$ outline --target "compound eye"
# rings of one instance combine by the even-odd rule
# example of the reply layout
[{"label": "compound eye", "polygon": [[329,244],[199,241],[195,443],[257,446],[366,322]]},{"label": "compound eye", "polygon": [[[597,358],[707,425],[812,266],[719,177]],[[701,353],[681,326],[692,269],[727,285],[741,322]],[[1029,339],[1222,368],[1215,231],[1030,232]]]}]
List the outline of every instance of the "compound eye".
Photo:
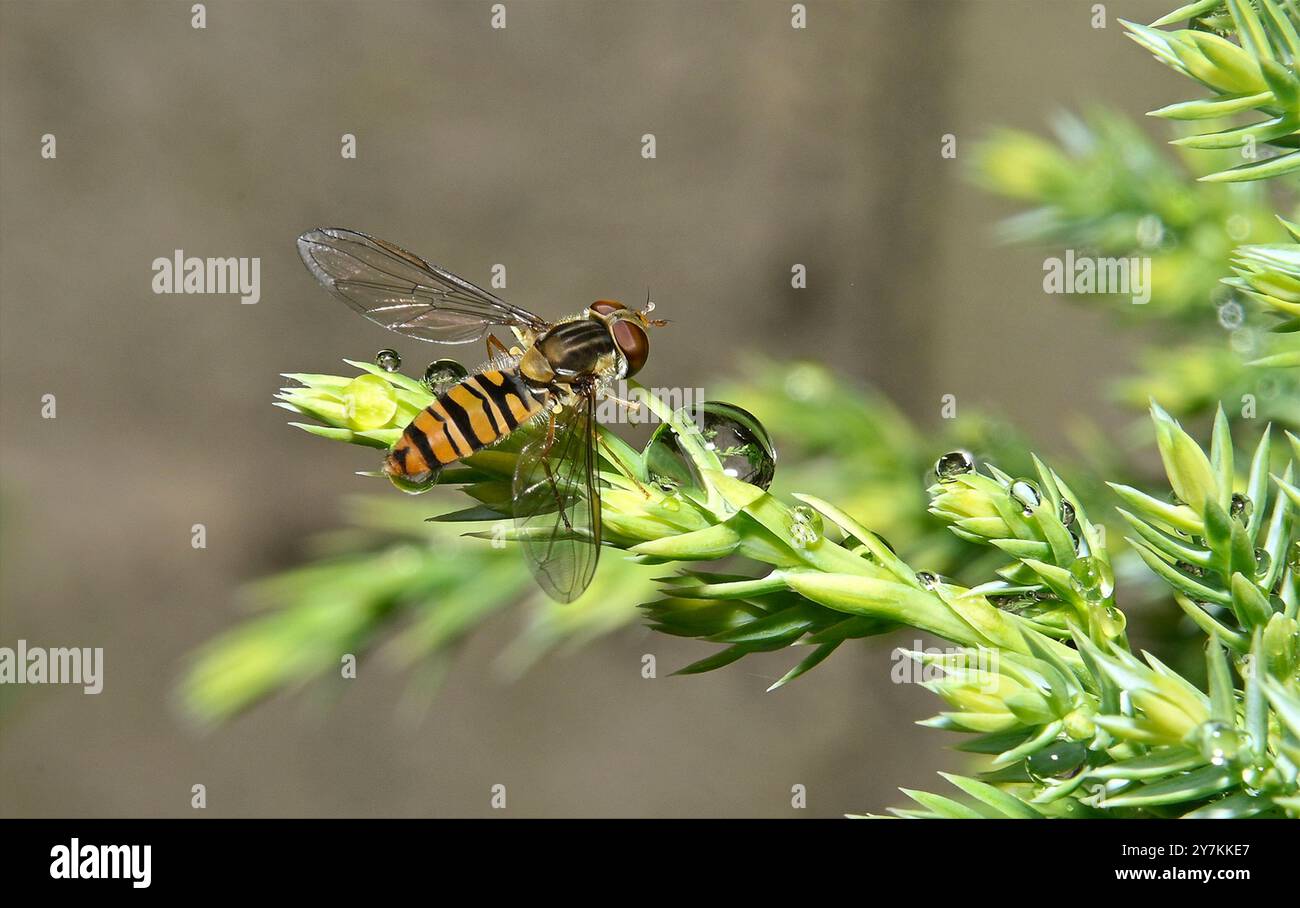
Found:
[{"label": "compound eye", "polygon": [[644,329],[636,323],[620,319],[612,326],[612,335],[618,347],[625,357],[628,365],[627,377],[634,375],[643,367],[648,357],[648,337]]},{"label": "compound eye", "polygon": [[608,315],[612,313],[625,308],[622,304],[615,301],[605,300],[598,300],[588,307],[591,312],[601,315]]}]

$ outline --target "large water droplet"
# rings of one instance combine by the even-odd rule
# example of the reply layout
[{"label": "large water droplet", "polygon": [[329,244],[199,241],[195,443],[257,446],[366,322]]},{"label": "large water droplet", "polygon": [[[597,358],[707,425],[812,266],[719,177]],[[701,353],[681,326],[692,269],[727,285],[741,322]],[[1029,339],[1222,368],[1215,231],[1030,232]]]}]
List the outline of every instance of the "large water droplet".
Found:
[{"label": "large water droplet", "polygon": [[1202,724],[1197,731],[1197,739],[1202,757],[1214,765],[1221,766],[1235,760],[1242,749],[1243,737],[1234,727],[1222,721],[1211,720]]},{"label": "large water droplet", "polygon": [[[684,408],[676,414],[680,421],[698,428],[700,443],[717,456],[725,474],[765,490],[770,486],[775,473],[776,451],[766,430],[756,417],[738,406],[719,401],[707,401],[697,407]],[[661,424],[655,430],[644,452],[647,467],[652,476],[699,488],[703,483],[693,460],[685,453],[675,432],[666,424]]]},{"label": "large water droplet", "polygon": [[395,372],[399,370],[401,366],[401,357],[395,350],[386,348],[377,352],[375,359],[376,365],[388,372]]},{"label": "large water droplet", "polygon": [[972,472],[975,468],[975,462],[973,456],[968,452],[959,450],[945,454],[937,460],[934,470],[939,481],[949,481],[960,475]]},{"label": "large water droplet", "polygon": [[440,394],[445,390],[458,383],[468,375],[468,370],[458,361],[451,359],[440,359],[428,364],[424,374],[424,382],[434,394]]},{"label": "large water droplet", "polygon": [[792,545],[798,549],[806,549],[816,545],[821,541],[824,527],[823,519],[817,511],[806,505],[799,505],[791,508],[789,527]]},{"label": "large water droplet", "polygon": [[1086,761],[1087,747],[1079,741],[1058,741],[1044,747],[1028,756],[1025,761],[1027,773],[1039,783],[1069,778],[1076,774]]},{"label": "large water droplet", "polygon": [[1085,599],[1096,600],[1101,598],[1101,586],[1102,578],[1100,569],[1095,559],[1090,556],[1078,559],[1070,566],[1071,582],[1074,589],[1082,595]]},{"label": "large water droplet", "polygon": [[1033,512],[1041,503],[1042,498],[1037,486],[1031,480],[1021,479],[1013,482],[1009,488],[1009,494],[1013,501],[1020,505],[1025,516],[1031,516]]}]

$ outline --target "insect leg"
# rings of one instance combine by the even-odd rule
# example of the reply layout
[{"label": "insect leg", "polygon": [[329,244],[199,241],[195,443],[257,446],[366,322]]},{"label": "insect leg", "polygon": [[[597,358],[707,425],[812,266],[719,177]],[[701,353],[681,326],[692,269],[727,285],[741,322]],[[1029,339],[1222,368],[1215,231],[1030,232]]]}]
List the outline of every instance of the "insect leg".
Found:
[{"label": "insect leg", "polygon": [[486,336],[487,357],[490,363],[499,355],[504,356],[509,355],[509,349],[494,335],[490,333]]},{"label": "insect leg", "polygon": [[632,412],[638,412],[642,406],[640,402],[626,400],[618,397],[607,392],[603,392],[602,396],[624,407]]},{"label": "insect leg", "polygon": [[556,497],[557,510],[568,531],[573,533],[573,527],[566,514],[563,500],[549,462],[549,455],[555,440],[555,416],[553,410],[548,416],[548,423],[545,447],[541,455],[541,460],[552,491]]},{"label": "insect leg", "polygon": [[625,466],[599,433],[597,432],[597,440],[608,456],[610,461],[622,475],[629,479],[643,495],[647,500],[651,497],[649,493],[642,484]]}]

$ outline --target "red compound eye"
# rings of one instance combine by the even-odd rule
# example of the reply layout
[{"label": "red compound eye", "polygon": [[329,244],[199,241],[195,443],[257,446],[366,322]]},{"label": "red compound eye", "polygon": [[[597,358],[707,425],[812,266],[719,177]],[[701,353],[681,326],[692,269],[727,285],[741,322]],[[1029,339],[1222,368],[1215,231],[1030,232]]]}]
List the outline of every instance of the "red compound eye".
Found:
[{"label": "red compound eye", "polygon": [[626,358],[628,366],[627,377],[634,375],[643,367],[648,357],[648,336],[641,326],[633,322],[619,319],[612,325],[612,334],[615,342]]},{"label": "red compound eye", "polygon": [[600,300],[593,303],[588,309],[592,312],[601,315],[608,315],[612,313],[625,308],[622,304],[616,301],[604,300]]}]

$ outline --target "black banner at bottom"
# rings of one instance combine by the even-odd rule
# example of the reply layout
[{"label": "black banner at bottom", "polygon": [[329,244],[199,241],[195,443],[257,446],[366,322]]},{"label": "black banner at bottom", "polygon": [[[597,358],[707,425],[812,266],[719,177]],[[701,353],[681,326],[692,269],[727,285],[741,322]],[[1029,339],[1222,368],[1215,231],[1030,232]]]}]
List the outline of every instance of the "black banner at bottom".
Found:
[{"label": "black banner at bottom", "polygon": [[1104,884],[1125,888],[1198,886],[1222,894],[1251,883],[1283,884],[1292,877],[1297,826],[1283,821],[773,821],[581,820],[38,820],[0,820],[4,842],[0,873],[6,894],[35,886],[42,888],[219,895],[283,891],[301,895],[375,894],[376,888],[396,882],[489,885],[494,896],[515,886],[527,893],[621,880],[640,897],[659,891],[672,897],[716,887],[734,895],[749,889],[767,890],[777,877],[797,886],[873,885],[883,879],[924,892],[940,886],[959,897],[995,896],[1039,882],[1078,891]]}]

